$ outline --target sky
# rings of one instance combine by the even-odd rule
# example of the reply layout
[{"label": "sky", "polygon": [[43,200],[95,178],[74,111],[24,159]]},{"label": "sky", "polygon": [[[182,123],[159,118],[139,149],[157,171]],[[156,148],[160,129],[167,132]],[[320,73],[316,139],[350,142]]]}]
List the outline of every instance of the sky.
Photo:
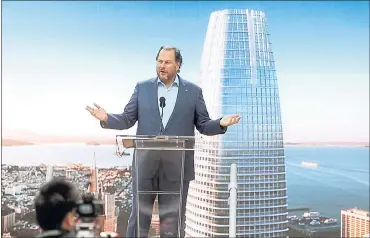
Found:
[{"label": "sky", "polygon": [[85,106],[96,102],[110,112],[118,113],[122,112],[137,82],[155,76],[155,57],[159,46],[167,44],[178,46],[182,51],[184,63],[180,76],[195,82],[199,75],[200,60],[210,14],[217,10],[241,8],[265,11],[276,65],[282,112],[284,141],[369,141],[369,2],[287,2],[219,2],[169,2],[128,2],[124,1],[112,2],[83,1],[79,2],[65,1],[38,2],[22,1],[4,1],[2,5],[2,126],[6,129],[26,129],[45,134],[66,135],[99,135],[118,134],[101,129],[98,122],[85,110]]}]

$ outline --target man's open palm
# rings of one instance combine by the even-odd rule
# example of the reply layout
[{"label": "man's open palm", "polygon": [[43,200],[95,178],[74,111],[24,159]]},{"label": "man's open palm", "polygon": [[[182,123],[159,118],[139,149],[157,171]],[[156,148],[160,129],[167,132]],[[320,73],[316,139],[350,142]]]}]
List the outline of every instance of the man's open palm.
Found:
[{"label": "man's open palm", "polygon": [[220,121],[220,125],[225,127],[233,125],[238,123],[241,118],[240,115],[227,115],[223,117]]},{"label": "man's open palm", "polygon": [[98,104],[94,103],[94,106],[97,108],[89,107],[91,106],[86,106],[86,110],[88,110],[91,114],[92,115],[96,118],[101,121],[105,121],[106,122],[108,117],[106,112],[104,108],[100,107]]}]

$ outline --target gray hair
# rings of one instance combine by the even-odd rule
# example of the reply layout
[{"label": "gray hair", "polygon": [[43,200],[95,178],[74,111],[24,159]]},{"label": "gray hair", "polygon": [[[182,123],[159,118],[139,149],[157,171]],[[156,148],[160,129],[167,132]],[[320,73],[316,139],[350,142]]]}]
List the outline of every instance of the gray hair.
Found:
[{"label": "gray hair", "polygon": [[177,72],[179,73],[180,71],[180,69],[183,63],[183,61],[181,53],[179,49],[175,47],[171,46],[161,46],[157,54],[156,59],[157,60],[158,60],[159,54],[161,51],[162,50],[171,51],[172,49],[175,53],[175,60],[178,64],[179,62],[179,68]]}]

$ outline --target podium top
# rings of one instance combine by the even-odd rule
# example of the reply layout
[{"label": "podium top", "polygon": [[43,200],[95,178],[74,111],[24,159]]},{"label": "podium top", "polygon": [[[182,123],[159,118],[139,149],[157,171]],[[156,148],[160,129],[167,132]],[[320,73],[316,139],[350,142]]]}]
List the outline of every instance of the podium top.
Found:
[{"label": "podium top", "polygon": [[[143,135],[116,135],[117,155],[121,156],[128,154],[124,151],[127,149],[134,148],[137,150],[183,150],[181,151],[190,150],[194,150],[195,140],[195,136],[169,136],[161,135],[157,136]],[[123,152],[120,151],[123,150]]]},{"label": "podium top", "polygon": [[184,141],[193,141],[195,140],[195,136],[176,136],[160,135],[154,136],[156,135],[116,135],[116,138],[131,140],[152,140],[157,141],[155,140],[162,141],[183,140]]}]

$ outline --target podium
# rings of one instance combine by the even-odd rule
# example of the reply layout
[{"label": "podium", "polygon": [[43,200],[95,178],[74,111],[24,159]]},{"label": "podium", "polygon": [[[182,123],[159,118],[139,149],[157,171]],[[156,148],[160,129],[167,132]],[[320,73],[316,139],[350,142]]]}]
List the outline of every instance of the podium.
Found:
[{"label": "podium", "polygon": [[[191,157],[194,149],[195,136],[146,136],[140,135],[136,136],[130,135],[116,135],[117,153],[118,156],[127,155],[127,149],[134,149],[133,161],[132,166],[133,210],[133,214],[136,214],[136,223],[135,237],[147,237],[160,235],[160,237],[178,237],[183,236],[185,207],[183,200],[184,170],[187,154]],[[153,204],[159,205],[154,210],[153,215]],[[187,194],[187,187],[186,192],[185,197]]]}]

